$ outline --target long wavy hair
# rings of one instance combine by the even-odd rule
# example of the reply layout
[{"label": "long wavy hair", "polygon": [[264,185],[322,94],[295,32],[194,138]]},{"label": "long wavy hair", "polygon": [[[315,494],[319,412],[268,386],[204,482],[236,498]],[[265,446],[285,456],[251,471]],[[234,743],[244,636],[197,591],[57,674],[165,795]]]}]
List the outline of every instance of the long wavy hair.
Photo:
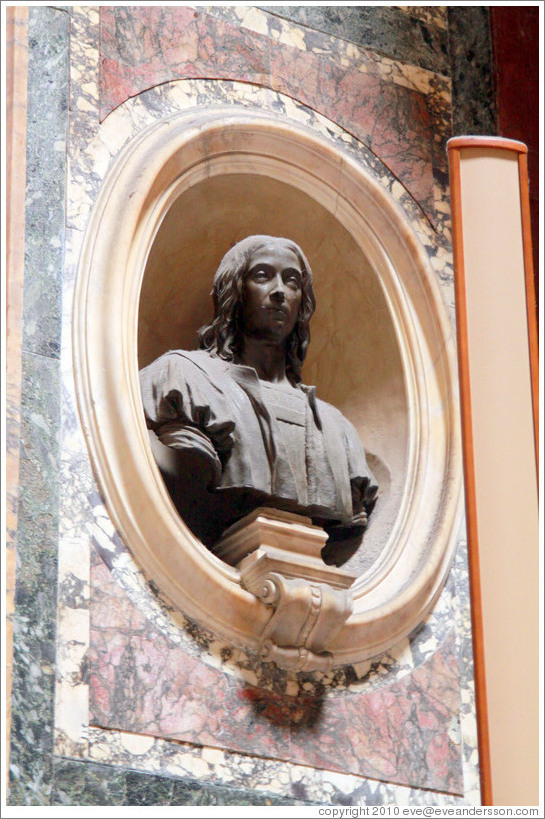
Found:
[{"label": "long wavy hair", "polygon": [[313,288],[312,272],[305,256],[299,246],[291,240],[263,235],[254,235],[241,240],[225,254],[215,275],[212,292],[214,308],[214,318],[212,323],[199,329],[200,348],[225,360],[237,362],[241,353],[243,331],[241,317],[244,294],[244,281],[249,269],[251,260],[255,252],[272,242],[279,244],[295,254],[301,266],[302,274],[302,295],[297,322],[286,343],[286,373],[291,380],[297,383],[301,381],[301,371],[310,340],[310,320],[314,312],[316,303]]}]

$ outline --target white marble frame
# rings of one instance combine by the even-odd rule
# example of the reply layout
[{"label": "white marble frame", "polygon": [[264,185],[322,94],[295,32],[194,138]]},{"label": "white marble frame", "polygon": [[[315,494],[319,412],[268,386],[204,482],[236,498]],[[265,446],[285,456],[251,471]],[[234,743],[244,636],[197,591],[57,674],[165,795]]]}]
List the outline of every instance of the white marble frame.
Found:
[{"label": "white marble frame", "polygon": [[238,572],[215,557],[196,540],[175,512],[152,455],[144,423],[139,390],[136,340],[140,288],[148,252],[166,211],[187,186],[210,174],[251,170],[297,186],[337,216],[376,267],[390,309],[405,369],[411,446],[404,492],[396,521],[381,560],[357,580],[354,590],[354,612],[331,646],[336,665],[360,661],[380,653],[406,636],[426,617],[442,589],[455,548],[461,505],[461,468],[454,336],[428,259],[399,206],[363,166],[326,139],[283,118],[257,110],[227,106],[167,116],[140,133],[120,154],[105,180],[87,230],[77,276],[74,306],[74,365],[80,414],[92,459],[113,522],[143,567],[181,610],[236,645],[256,650],[261,632],[270,615],[265,605],[241,588]]}]

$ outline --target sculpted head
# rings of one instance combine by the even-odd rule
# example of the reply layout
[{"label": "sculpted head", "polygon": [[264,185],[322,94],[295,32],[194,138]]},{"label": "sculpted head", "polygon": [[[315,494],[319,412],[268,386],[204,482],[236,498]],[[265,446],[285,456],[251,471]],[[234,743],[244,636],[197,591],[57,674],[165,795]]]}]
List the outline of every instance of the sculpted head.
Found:
[{"label": "sculpted head", "polygon": [[262,260],[266,255],[268,249],[280,249],[288,252],[296,258],[301,274],[301,298],[296,323],[286,342],[286,372],[295,381],[301,381],[301,370],[306,354],[310,338],[309,322],[315,308],[315,299],[312,282],[312,272],[305,256],[297,244],[287,239],[262,235],[248,237],[237,244],[226,253],[215,275],[212,293],[215,313],[213,322],[199,331],[200,347],[228,361],[236,361],[240,353],[244,329],[245,301],[247,290],[245,282],[253,266],[254,259]]}]

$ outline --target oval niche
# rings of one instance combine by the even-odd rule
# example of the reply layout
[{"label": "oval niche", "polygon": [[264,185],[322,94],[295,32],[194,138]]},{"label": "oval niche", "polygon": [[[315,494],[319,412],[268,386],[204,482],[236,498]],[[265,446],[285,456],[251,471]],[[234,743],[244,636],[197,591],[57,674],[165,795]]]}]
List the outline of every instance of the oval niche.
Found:
[{"label": "oval niche", "polygon": [[211,318],[210,290],[214,273],[227,248],[253,232],[288,237],[302,245],[313,270],[318,309],[311,323],[312,339],[303,375],[305,383],[316,385],[318,395],[338,407],[357,427],[382,491],[361,549],[342,567],[359,576],[354,588],[354,612],[331,646],[337,664],[370,658],[405,636],[427,615],[445,581],[456,540],[461,484],[453,337],[428,260],[396,202],[362,166],[324,139],[303,128],[259,112],[229,108],[174,116],[151,127],[125,149],[106,179],[87,232],[76,287],[74,335],[78,398],[92,459],[114,523],[141,565],[180,609],[233,643],[254,649],[269,615],[265,606],[240,587],[238,572],[218,559],[196,539],[175,510],[152,455],[140,402],[138,370],[169,349],[195,349],[197,329]]},{"label": "oval niche", "polygon": [[359,575],[372,566],[383,550],[397,516],[408,472],[409,416],[402,360],[389,308],[376,271],[355,240],[335,216],[309,195],[287,183],[258,173],[209,175],[182,193],[169,209],[152,244],[142,284],[139,309],[138,340],[138,366],[143,367],[169,349],[195,349],[198,328],[213,317],[210,295],[213,276],[225,252],[244,236],[255,234],[286,236],[302,246],[313,271],[317,308],[311,324],[311,343],[304,369],[304,382],[316,385],[318,395],[338,407],[357,427],[380,486],[380,496],[365,537],[365,544],[343,568]]}]

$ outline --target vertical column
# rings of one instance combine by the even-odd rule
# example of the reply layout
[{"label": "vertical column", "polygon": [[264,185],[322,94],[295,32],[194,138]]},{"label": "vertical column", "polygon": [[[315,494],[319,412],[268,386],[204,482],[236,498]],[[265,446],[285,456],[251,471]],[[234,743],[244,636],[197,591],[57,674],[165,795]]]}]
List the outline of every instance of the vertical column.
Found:
[{"label": "vertical column", "polygon": [[515,805],[538,805],[539,713],[539,569],[537,475],[537,335],[533,305],[533,282],[525,152],[524,144],[499,138],[458,137],[449,141],[460,377],[461,385],[465,472],[482,786],[484,804]]}]

